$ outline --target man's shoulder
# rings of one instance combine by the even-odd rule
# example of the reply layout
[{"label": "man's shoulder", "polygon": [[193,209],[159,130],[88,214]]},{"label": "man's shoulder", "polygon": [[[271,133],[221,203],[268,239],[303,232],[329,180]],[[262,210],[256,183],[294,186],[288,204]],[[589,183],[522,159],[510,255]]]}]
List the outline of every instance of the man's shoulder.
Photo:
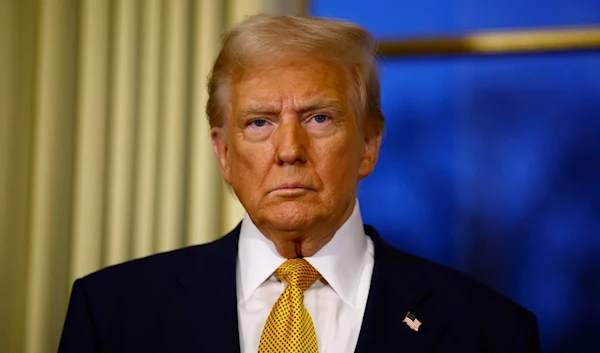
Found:
[{"label": "man's shoulder", "polygon": [[[449,347],[463,347],[465,351],[481,351],[498,352],[511,351],[520,346],[525,351],[539,352],[539,338],[537,322],[535,315],[507,296],[492,288],[493,282],[485,284],[466,273],[453,268],[416,255],[405,252],[390,245],[379,237],[375,236],[377,244],[375,254],[375,266],[380,263],[378,278],[380,289],[377,293],[387,300],[393,301],[397,298],[410,298],[410,305],[408,309],[425,323],[429,323],[435,327],[443,327],[446,333],[443,345]],[[405,315],[404,311],[394,315]]]},{"label": "man's shoulder", "polygon": [[191,246],[169,251],[157,253],[147,256],[133,259],[120,263],[108,266],[83,277],[86,282],[93,281],[103,281],[108,280],[113,281],[122,278],[126,280],[143,277],[147,274],[151,274],[154,277],[169,273],[173,269],[185,262],[187,258],[195,254],[203,252],[203,248],[208,246],[203,244]]},{"label": "man's shoulder", "polygon": [[95,289],[114,288],[125,290],[132,288],[144,289],[150,286],[159,286],[166,281],[171,280],[193,267],[199,269],[210,268],[212,262],[231,248],[223,245],[228,241],[226,236],[213,242],[181,248],[127,261],[106,267],[87,275],[79,280],[87,287],[91,287]]},{"label": "man's shoulder", "polygon": [[438,305],[457,317],[471,313],[475,313],[502,321],[504,320],[513,322],[521,320],[535,318],[532,313],[517,302],[466,273],[446,265],[412,254],[398,250],[398,256],[404,257],[404,263],[412,267],[414,272],[423,278],[431,290],[431,296]]}]

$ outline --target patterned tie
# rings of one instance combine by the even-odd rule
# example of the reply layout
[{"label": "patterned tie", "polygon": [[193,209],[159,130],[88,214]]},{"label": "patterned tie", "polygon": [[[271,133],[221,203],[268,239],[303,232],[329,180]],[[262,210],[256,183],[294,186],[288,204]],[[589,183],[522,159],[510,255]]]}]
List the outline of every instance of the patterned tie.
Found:
[{"label": "patterned tie", "polygon": [[320,276],[319,272],[304,259],[289,259],[275,271],[275,275],[282,281],[288,284],[276,302],[267,320],[260,339],[258,353],[279,353],[286,352],[318,353],[318,348],[315,330],[310,316],[303,303],[305,290],[311,286]]}]

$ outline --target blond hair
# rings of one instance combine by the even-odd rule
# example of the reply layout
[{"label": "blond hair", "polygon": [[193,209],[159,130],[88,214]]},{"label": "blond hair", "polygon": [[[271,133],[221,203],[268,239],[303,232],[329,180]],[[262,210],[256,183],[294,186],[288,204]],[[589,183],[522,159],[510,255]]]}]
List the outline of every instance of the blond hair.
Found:
[{"label": "blond hair", "polygon": [[308,55],[336,62],[346,68],[352,82],[350,101],[358,102],[355,106],[357,116],[363,121],[373,122],[371,126],[377,130],[383,129],[384,118],[380,106],[380,87],[376,61],[376,44],[372,36],[363,28],[352,23],[328,19],[305,17],[259,15],[249,17],[225,33],[222,42],[222,48],[216,60],[209,78],[208,89],[209,96],[206,111],[211,127],[222,126],[229,110],[228,95],[229,87],[236,78],[242,76],[245,69],[256,63],[275,63],[279,59],[300,54]]}]

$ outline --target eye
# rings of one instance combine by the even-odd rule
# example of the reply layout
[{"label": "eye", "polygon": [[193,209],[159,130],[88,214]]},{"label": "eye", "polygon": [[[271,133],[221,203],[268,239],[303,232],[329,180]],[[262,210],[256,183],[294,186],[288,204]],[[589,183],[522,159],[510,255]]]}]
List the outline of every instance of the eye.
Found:
[{"label": "eye", "polygon": [[257,127],[262,127],[266,125],[267,121],[264,119],[255,119],[257,120],[254,120],[249,124]]},{"label": "eye", "polygon": [[314,116],[313,115],[313,120],[317,123],[324,123],[331,119],[327,116],[322,114],[318,114]]}]

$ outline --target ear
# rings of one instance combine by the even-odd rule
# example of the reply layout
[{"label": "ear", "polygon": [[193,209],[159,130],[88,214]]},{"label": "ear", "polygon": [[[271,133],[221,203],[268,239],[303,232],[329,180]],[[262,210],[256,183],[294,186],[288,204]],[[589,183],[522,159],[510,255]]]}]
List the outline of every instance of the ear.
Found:
[{"label": "ear", "polygon": [[363,142],[364,146],[363,155],[360,163],[359,172],[359,178],[361,179],[369,175],[374,170],[378,157],[380,149],[382,138],[382,129],[379,128],[367,127]]},{"label": "ear", "polygon": [[211,138],[214,152],[216,156],[220,166],[222,174],[226,183],[231,185],[231,171],[228,156],[228,147],[227,134],[224,127],[212,127],[211,130]]}]

